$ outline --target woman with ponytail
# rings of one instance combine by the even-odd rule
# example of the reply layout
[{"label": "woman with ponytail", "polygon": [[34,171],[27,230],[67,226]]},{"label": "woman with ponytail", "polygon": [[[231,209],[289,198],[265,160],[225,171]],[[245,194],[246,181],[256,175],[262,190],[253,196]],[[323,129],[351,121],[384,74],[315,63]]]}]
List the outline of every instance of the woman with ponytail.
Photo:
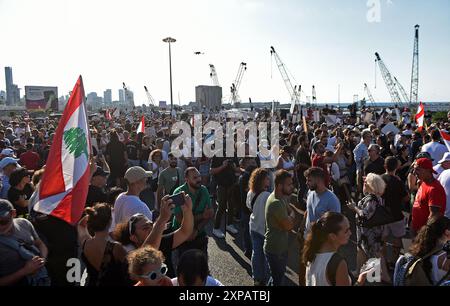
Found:
[{"label": "woman with ponytail", "polygon": [[[93,207],[89,207],[85,209],[86,215],[78,224],[78,235],[79,243],[82,247],[82,252],[81,257],[87,269],[88,279],[85,286],[117,286],[129,284],[127,275],[126,258],[127,253],[121,244],[116,242],[109,241],[109,230],[112,218],[111,213],[111,208],[107,203],[97,204]],[[94,237],[90,235],[89,232],[94,233]]]},{"label": "woman with ponytail", "polygon": [[343,214],[332,212],[327,212],[316,222],[312,223],[311,229],[306,238],[303,250],[303,261],[306,266],[306,286],[340,286],[363,285],[366,279],[366,275],[372,271],[366,271],[360,275],[357,282],[354,282],[348,268],[346,261],[337,252],[340,247],[347,244],[351,235],[350,225],[348,220]]}]

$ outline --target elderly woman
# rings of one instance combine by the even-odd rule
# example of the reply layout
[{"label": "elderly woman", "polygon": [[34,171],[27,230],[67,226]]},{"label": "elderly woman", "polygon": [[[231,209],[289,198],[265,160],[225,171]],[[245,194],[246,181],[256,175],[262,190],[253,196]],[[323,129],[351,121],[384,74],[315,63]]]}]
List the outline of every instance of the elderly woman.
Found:
[{"label": "elderly woman", "polygon": [[382,242],[383,226],[367,227],[362,227],[362,221],[371,219],[374,215],[378,205],[384,205],[382,197],[386,188],[386,184],[382,178],[382,177],[371,172],[364,180],[363,191],[366,196],[356,205],[354,204],[349,204],[349,208],[355,211],[357,215],[357,236],[358,244],[364,252],[366,257],[364,261],[371,258],[381,258],[383,245]]}]

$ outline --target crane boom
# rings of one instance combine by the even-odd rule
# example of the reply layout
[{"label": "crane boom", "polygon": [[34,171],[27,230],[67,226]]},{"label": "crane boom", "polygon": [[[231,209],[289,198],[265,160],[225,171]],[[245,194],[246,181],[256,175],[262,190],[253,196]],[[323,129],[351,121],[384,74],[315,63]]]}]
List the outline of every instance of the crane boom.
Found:
[{"label": "crane boom", "polygon": [[148,89],[145,85],[144,87],[145,91],[148,99],[149,105],[155,106],[155,102],[152,96],[148,90]]},{"label": "crane boom", "polygon": [[364,87],[365,91],[373,107],[374,105],[375,107],[375,100],[367,84],[365,82]]},{"label": "crane boom", "polygon": [[294,88],[287,72],[285,64],[282,61],[278,54],[275,50],[273,46],[271,48],[271,55],[275,57],[276,62],[282,77],[291,99],[291,110],[290,108],[291,113],[293,113],[296,105],[300,103],[300,100],[301,86],[299,91],[297,91]]},{"label": "crane boom", "polygon": [[384,80],[389,92],[392,99],[392,102],[397,103],[401,103],[401,100],[395,84],[392,78],[392,76],[388,69],[382,60],[379,54],[380,53],[375,53],[376,59],[378,63],[381,72]]},{"label": "crane boom", "polygon": [[419,76],[419,30],[420,26],[416,24],[415,29],[415,39],[413,55],[413,60],[412,73],[411,82],[410,103],[418,104],[418,98]]},{"label": "crane boom", "polygon": [[215,66],[212,64],[208,65],[210,66],[210,76],[213,82],[213,85],[216,86],[220,86],[217,73]]},{"label": "crane boom", "polygon": [[401,96],[402,96],[405,103],[409,103],[409,99],[404,88],[397,79],[395,76],[394,79],[396,85],[400,92]]},{"label": "crane boom", "polygon": [[313,84],[312,89],[312,101],[313,105],[316,105],[317,103],[317,99],[315,86]]},{"label": "crane boom", "polygon": [[231,87],[231,93],[230,102],[233,106],[241,102],[239,95],[239,91],[242,81],[245,71],[246,73],[247,68],[247,64],[243,62],[242,62],[239,67],[237,75],[235,80]]}]

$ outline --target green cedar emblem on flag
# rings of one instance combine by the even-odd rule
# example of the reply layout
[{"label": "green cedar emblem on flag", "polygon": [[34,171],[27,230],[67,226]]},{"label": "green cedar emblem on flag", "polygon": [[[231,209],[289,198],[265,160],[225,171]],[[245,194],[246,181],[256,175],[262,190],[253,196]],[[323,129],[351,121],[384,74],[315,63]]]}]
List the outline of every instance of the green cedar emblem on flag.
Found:
[{"label": "green cedar emblem on flag", "polygon": [[83,154],[85,155],[88,160],[87,141],[86,136],[83,129],[76,127],[78,128],[72,128],[64,132],[64,141],[70,153],[75,155],[75,158],[77,158]]}]

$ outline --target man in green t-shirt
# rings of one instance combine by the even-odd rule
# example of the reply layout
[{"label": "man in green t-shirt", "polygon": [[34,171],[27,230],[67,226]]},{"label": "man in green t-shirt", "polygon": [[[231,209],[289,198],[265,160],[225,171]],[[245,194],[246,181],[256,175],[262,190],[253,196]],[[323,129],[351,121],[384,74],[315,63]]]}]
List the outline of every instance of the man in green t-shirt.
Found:
[{"label": "man in green t-shirt", "polygon": [[182,172],[177,166],[178,160],[172,152],[168,154],[169,163],[169,167],[166,168],[159,173],[158,181],[156,210],[159,211],[159,203],[161,203],[161,200],[164,195],[172,195],[174,190],[184,183],[184,177]]},{"label": "man in green t-shirt", "polygon": [[[190,238],[178,248],[178,256],[180,257],[186,251],[192,249],[200,249],[207,254],[208,239],[206,234],[205,227],[210,220],[214,215],[214,209],[212,208],[210,195],[206,187],[201,184],[202,180],[201,175],[195,167],[190,167],[186,169],[184,174],[186,183],[176,189],[173,194],[177,194],[183,192],[183,191],[191,197],[193,205],[192,209],[194,217],[194,231]],[[175,207],[174,212],[175,217],[173,221],[172,228],[175,230],[179,228],[183,218],[181,207]]]},{"label": "man in green t-shirt", "polygon": [[286,269],[288,253],[288,233],[293,229],[295,217],[294,211],[289,206],[289,199],[294,189],[292,176],[285,170],[278,170],[275,176],[275,191],[271,194],[267,200],[265,209],[266,228],[264,246],[264,251],[270,270],[272,281],[274,286],[278,286],[282,285],[283,280]]}]

